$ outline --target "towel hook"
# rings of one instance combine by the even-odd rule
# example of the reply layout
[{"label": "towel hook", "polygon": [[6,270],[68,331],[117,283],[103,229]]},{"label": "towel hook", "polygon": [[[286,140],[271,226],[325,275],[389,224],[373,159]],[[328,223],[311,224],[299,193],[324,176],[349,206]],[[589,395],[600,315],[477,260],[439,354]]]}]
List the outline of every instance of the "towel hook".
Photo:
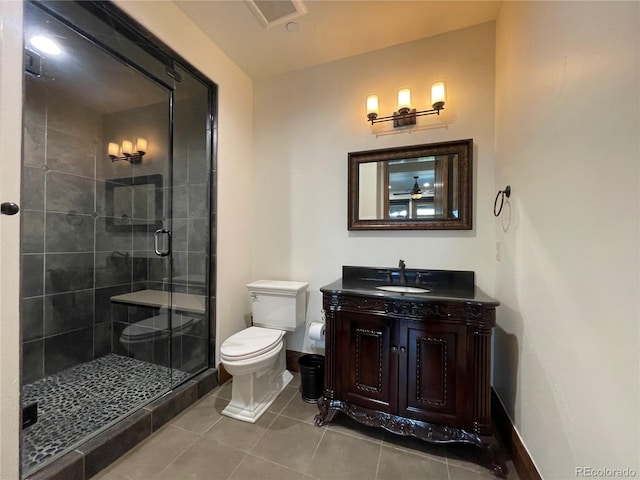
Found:
[{"label": "towel hook", "polygon": [[[511,189],[510,185],[507,185],[504,190],[499,190],[496,196],[494,203],[494,216],[498,217],[501,213],[503,207],[505,195],[508,199],[509,198],[511,193]],[[500,204],[499,208],[497,207],[498,199],[499,198],[501,198]]]}]

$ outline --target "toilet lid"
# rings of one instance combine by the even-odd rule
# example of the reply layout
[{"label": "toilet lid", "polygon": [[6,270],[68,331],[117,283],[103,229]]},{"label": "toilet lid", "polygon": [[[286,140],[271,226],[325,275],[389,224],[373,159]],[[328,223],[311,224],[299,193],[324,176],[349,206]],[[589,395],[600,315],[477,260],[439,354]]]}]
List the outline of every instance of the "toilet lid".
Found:
[{"label": "toilet lid", "polygon": [[269,351],[276,347],[280,343],[285,331],[252,326],[231,336],[224,341],[220,348],[221,357],[231,360],[241,360],[253,357]]},{"label": "toilet lid", "polygon": [[[122,331],[121,339],[125,341],[139,341],[152,338],[154,334],[161,330],[169,330],[169,316],[166,312],[156,316],[150,317],[129,325]],[[188,315],[182,315],[174,314],[171,319],[171,331],[175,333],[189,327],[196,319]]]}]

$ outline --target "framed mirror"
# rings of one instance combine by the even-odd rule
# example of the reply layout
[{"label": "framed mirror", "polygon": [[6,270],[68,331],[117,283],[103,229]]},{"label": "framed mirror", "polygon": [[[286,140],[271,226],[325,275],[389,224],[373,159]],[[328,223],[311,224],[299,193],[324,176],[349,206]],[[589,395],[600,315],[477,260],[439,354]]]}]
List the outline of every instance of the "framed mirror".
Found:
[{"label": "framed mirror", "polygon": [[472,228],[472,163],[473,139],[348,153],[348,230],[468,230]]},{"label": "framed mirror", "polygon": [[108,231],[130,231],[133,226],[133,231],[145,231],[149,228],[162,228],[163,184],[162,175],[157,174],[142,176],[107,180],[105,184],[105,200],[106,226]]}]

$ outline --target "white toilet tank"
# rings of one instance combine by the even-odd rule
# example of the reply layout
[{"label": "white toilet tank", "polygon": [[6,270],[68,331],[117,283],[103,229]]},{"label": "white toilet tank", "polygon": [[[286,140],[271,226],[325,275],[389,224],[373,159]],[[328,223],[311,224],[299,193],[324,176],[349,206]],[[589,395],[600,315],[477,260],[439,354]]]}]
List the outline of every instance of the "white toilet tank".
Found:
[{"label": "white toilet tank", "polygon": [[253,320],[253,326],[278,329],[288,331],[294,331],[298,325],[304,322],[305,318],[306,291],[308,287],[308,282],[283,281],[271,280],[259,280],[246,285],[251,297]]}]

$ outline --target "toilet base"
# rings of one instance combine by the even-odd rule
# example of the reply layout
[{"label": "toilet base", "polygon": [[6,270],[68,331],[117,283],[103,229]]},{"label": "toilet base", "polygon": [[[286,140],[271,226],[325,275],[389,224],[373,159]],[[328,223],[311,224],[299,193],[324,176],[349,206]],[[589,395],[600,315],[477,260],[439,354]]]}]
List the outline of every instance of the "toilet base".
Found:
[{"label": "toilet base", "polygon": [[278,396],[290,382],[293,378],[292,374],[284,368],[284,349],[273,369],[260,374],[254,373],[234,376],[232,382],[232,398],[230,402],[221,413],[226,416],[249,423],[255,423],[259,418],[273,403]]}]

